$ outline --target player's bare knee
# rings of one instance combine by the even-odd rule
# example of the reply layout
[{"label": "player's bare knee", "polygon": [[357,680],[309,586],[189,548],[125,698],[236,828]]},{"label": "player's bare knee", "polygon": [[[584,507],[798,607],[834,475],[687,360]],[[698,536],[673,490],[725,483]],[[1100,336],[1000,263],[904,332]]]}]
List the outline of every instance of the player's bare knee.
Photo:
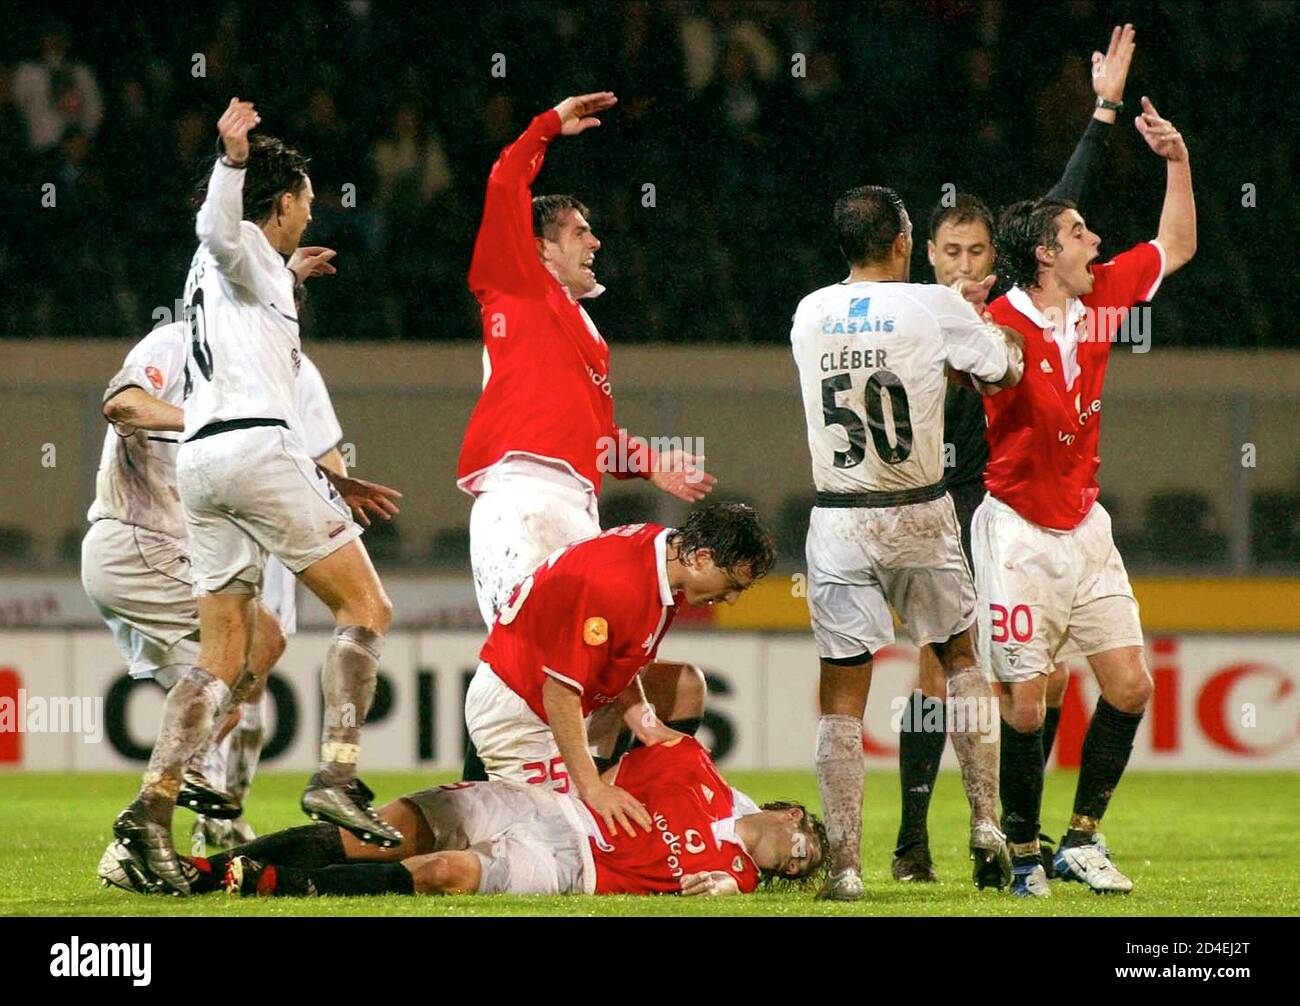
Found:
[{"label": "player's bare knee", "polygon": [[918,660],[919,680],[919,685],[925,697],[943,700],[946,696],[946,681],[943,668],[932,646],[928,645],[921,647]]},{"label": "player's bare knee", "polygon": [[677,672],[673,706],[671,712],[671,718],[675,720],[681,719],[698,718],[703,716],[707,698],[707,685],[704,673],[694,664],[679,664]]},{"label": "player's bare knee", "polygon": [[1045,708],[1044,703],[1031,694],[1017,694],[1014,690],[1009,694],[1004,694],[1001,700],[1001,711],[1004,721],[1013,729],[1019,733],[1032,733],[1043,725],[1045,718]]},{"label": "player's bare knee", "polygon": [[460,889],[464,886],[464,879],[449,856],[439,853],[412,860],[406,860],[405,864],[412,874],[416,894],[436,894],[445,893]]},{"label": "player's bare knee", "polygon": [[1151,678],[1143,669],[1135,673],[1112,685],[1108,690],[1111,694],[1106,696],[1108,702],[1121,711],[1131,713],[1139,713],[1144,710],[1153,693],[1153,684]]}]

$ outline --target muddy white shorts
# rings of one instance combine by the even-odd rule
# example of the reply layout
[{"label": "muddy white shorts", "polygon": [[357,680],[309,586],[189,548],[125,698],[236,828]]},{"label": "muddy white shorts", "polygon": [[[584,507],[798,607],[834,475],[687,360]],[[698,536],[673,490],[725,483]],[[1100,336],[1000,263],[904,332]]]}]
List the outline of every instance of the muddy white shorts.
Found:
[{"label": "muddy white shorts", "polygon": [[806,547],[809,609],[820,657],[843,660],[883,649],[895,641],[892,605],[916,646],[944,641],[970,627],[975,621],[975,591],[962,547],[957,517],[951,497],[945,494],[934,500],[899,506],[875,507],[813,507]]},{"label": "muddy white shorts", "polygon": [[992,670],[1000,681],[1014,683],[1049,673],[1068,640],[1086,657],[1116,648],[1143,645],[1138,607],[1122,560],[1113,542],[1110,515],[1096,502],[1079,526],[1067,531],[1047,529],[1029,521],[990,494],[977,509],[972,520],[972,547],[979,604],[979,643]]},{"label": "muddy white shorts", "polygon": [[177,481],[186,516],[195,593],[259,593],[266,555],[275,555],[292,574],[298,574],[362,534],[338,492],[307,455],[297,435],[282,426],[259,426],[224,431],[182,444],[177,459]]},{"label": "muddy white shorts", "polygon": [[542,894],[593,893],[595,885],[595,873],[583,815],[590,816],[574,799],[537,786],[495,781],[484,783],[454,783],[408,795],[404,799],[417,806],[434,833],[437,851],[468,850],[477,856],[482,867],[479,893]]},{"label": "muddy white shorts", "polygon": [[484,623],[490,628],[500,607],[507,601],[514,587],[556,550],[601,533],[595,496],[571,475],[539,463],[512,461],[483,476],[470,515],[470,556],[476,595]]},{"label": "muddy white shorts", "polygon": [[196,664],[199,652],[197,607],[186,543],[171,536],[111,519],[95,520],[82,542],[81,574],[84,590],[110,629],[132,678],[155,678],[168,688],[175,680],[164,668]]}]

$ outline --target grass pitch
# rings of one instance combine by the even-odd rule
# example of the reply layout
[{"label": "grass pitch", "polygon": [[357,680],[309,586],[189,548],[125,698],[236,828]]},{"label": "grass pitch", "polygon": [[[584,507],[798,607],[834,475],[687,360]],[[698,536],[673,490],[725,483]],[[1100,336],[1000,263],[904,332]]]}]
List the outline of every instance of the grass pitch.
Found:
[{"label": "grass pitch", "polygon": [[[868,777],[864,819],[865,900],[852,906],[814,902],[811,890],[721,899],[662,897],[399,897],[253,900],[211,895],[185,899],[139,896],[99,886],[94,871],[109,837],[112,818],[129,801],[139,780],[136,775],[0,775],[0,915],[456,916],[497,915],[685,916],[708,915],[1023,915],[1046,916],[1107,915],[1276,915],[1300,913],[1300,849],[1296,826],[1300,797],[1300,774],[1131,774],[1124,779],[1104,826],[1118,866],[1135,880],[1134,894],[1098,897],[1080,885],[1054,882],[1052,899],[1030,902],[972,888],[965,844],[968,812],[956,773],[943,773],[936,788],[930,824],[932,850],[942,882],[938,885],[902,885],[888,874],[899,806],[897,775],[872,771]],[[265,773],[256,779],[247,817],[261,833],[305,822],[296,805],[306,774]],[[758,800],[793,798],[818,806],[812,773],[733,772],[728,780]],[[1059,771],[1048,775],[1043,818],[1052,835],[1063,832],[1073,797],[1075,774]],[[414,774],[372,774],[366,779],[379,795],[378,802],[446,779]],[[189,849],[190,813],[177,811],[177,848]]]}]

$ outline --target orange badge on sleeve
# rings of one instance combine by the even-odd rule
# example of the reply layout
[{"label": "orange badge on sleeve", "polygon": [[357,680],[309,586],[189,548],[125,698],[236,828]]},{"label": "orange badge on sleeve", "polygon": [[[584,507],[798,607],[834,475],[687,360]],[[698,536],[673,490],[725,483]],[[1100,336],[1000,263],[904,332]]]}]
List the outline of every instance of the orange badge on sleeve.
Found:
[{"label": "orange badge on sleeve", "polygon": [[157,389],[161,390],[164,384],[164,379],[162,374],[159,369],[153,366],[148,366],[145,370],[146,375],[153,386]]},{"label": "orange badge on sleeve", "polygon": [[596,616],[587,619],[584,623],[583,630],[583,638],[585,643],[592,646],[598,646],[604,644],[608,638],[608,624],[605,618]]}]

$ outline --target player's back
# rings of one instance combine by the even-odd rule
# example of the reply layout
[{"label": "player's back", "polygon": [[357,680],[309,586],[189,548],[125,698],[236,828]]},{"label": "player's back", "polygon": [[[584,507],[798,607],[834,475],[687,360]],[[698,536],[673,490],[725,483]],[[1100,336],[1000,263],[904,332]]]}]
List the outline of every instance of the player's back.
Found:
[{"label": "player's back", "polygon": [[278,420],[297,430],[295,379],[300,366],[301,348],[293,291],[293,275],[256,225],[241,220],[240,246],[243,253],[237,268],[223,270],[213,252],[201,243],[193,258],[184,291],[184,313],[192,391],[186,405],[185,440],[214,422],[257,418]]},{"label": "player's back", "polygon": [[[182,539],[186,537],[184,517],[176,487],[175,465],[180,433],[136,429],[123,436],[111,425],[105,434],[96,481],[96,497],[87,516],[89,520],[114,519]],[[189,378],[186,368],[185,328],[181,322],[155,328],[131,349],[121,369],[108,384],[107,397],[134,386],[171,405],[182,407]]]},{"label": "player's back", "polygon": [[790,341],[800,375],[815,485],[823,493],[904,493],[938,484],[943,478],[943,428],[947,362],[962,370],[977,368],[997,378],[1005,371],[1005,351],[967,303],[947,287],[897,282],[842,282],[815,291],[801,301],[794,318]]}]

